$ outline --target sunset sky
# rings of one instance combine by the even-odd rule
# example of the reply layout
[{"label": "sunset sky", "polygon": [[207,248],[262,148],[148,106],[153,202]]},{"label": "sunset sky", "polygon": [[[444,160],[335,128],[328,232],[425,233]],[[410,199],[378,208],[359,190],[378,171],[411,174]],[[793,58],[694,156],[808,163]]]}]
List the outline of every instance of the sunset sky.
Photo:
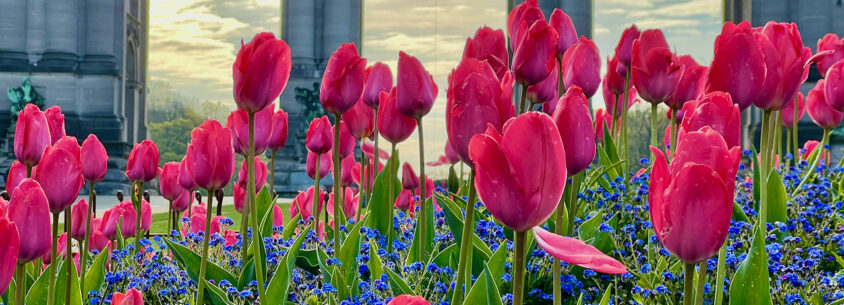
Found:
[{"label": "sunset sky", "polygon": [[[150,15],[150,78],[168,82],[183,95],[203,100],[222,101],[234,105],[231,92],[231,66],[242,39],[249,40],[255,33],[263,31],[280,33],[279,0],[169,0],[151,2]],[[383,61],[395,69],[399,49],[418,57],[434,76],[440,90],[433,111],[425,118],[426,134],[426,159],[433,160],[442,152],[445,141],[444,115],[447,75],[458,62],[466,39],[483,25],[504,29],[506,20],[506,1],[474,0],[366,0],[364,6],[364,29],[363,54],[370,62]],[[595,0],[595,22],[594,39],[604,58],[610,56],[623,29],[634,23],[641,28],[662,28],[670,45],[680,54],[691,54],[699,63],[708,65],[712,55],[712,41],[720,30],[720,0]],[[399,147],[403,158],[414,165],[418,164],[416,135]],[[597,95],[592,102],[598,108],[604,101]]]}]

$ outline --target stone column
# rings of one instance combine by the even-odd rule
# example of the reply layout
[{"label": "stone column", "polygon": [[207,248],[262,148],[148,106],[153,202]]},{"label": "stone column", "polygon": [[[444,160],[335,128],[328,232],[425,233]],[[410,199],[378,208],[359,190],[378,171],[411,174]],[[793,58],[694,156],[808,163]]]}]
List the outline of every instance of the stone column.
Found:
[{"label": "stone column", "polygon": [[83,60],[80,64],[79,71],[80,74],[97,74],[118,75],[117,62],[114,48],[115,30],[117,26],[115,23],[116,5],[114,0],[87,0],[86,14],[87,16],[85,29],[79,29],[86,31],[86,48]]},{"label": "stone column", "polygon": [[357,29],[352,29],[351,23],[352,17],[352,1],[348,0],[325,0],[324,13],[322,39],[322,46],[321,53],[319,57],[322,67],[326,64],[329,57],[342,43],[351,42],[350,37],[351,31]]},{"label": "stone column", "polygon": [[64,1],[51,1],[46,7],[46,13],[47,45],[42,58],[38,63],[35,71],[64,72],[75,72],[78,59],[76,52],[77,48],[77,26],[76,17],[77,7],[76,5],[78,0],[68,0]]},{"label": "stone column", "polygon": [[[35,61],[41,57],[46,47],[46,9],[45,0],[33,0],[25,2],[27,6],[26,27],[26,48],[30,61]],[[14,0],[10,0],[14,2],[21,2]]]},{"label": "stone column", "polygon": [[27,2],[16,0],[0,0],[0,32],[0,70],[7,71],[26,71],[28,67],[26,52],[26,33]]}]

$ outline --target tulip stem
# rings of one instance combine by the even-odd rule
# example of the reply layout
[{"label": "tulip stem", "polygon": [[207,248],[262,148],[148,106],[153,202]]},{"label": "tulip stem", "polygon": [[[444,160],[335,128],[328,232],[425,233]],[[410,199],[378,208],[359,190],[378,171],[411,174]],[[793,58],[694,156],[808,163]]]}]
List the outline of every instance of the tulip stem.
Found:
[{"label": "tulip stem", "polygon": [[71,229],[72,225],[71,208],[69,205],[65,210],[65,229],[66,239],[65,262],[66,270],[65,295],[65,299],[64,304],[70,304],[70,295],[71,287],[70,285],[72,276],[76,276],[71,271],[71,264],[73,264],[72,247]]},{"label": "tulip stem", "polygon": [[684,286],[683,305],[692,305],[694,298],[694,282],[695,268],[695,264],[684,263],[685,268],[684,273]]},{"label": "tulip stem", "polygon": [[52,237],[51,250],[51,256],[50,265],[48,269],[49,275],[48,295],[47,304],[50,305],[54,304],[55,283],[56,279],[56,266],[58,230],[59,213],[52,213],[53,215]]},{"label": "tulip stem", "polygon": [[[624,167],[624,171],[623,176],[627,177],[629,172],[629,154],[627,134],[627,115],[629,104],[629,99],[630,73],[630,69],[628,68],[625,74],[625,81],[623,97],[621,111],[621,140],[622,140],[624,149],[623,150],[622,166]],[[618,106],[615,108],[618,109]]]},{"label": "tulip stem", "polygon": [[[378,165],[380,161],[379,138],[379,131],[377,127],[378,125],[378,107],[374,107],[374,120],[375,128],[373,128],[374,138],[373,164],[372,174],[373,178],[377,176],[379,172]],[[370,195],[371,198],[371,192]],[[363,139],[362,142],[363,144]]]},{"label": "tulip stem", "polygon": [[769,147],[768,142],[771,136],[768,131],[771,120],[771,116],[770,111],[766,110],[763,113],[760,144],[760,154],[759,159],[760,181],[754,181],[754,183],[759,183],[760,198],[757,228],[764,230],[766,225],[767,213],[767,196],[768,162],[769,155],[768,152]]},{"label": "tulip stem", "polygon": [[[142,204],[141,194],[143,194],[143,182],[139,181],[133,183],[132,188],[132,192],[131,197],[133,205],[136,211],[135,236],[135,248],[137,252],[140,248],[140,240],[142,236],[141,227],[141,218],[143,213],[142,210],[143,209]],[[209,213],[213,206],[208,207]],[[209,199],[209,203],[214,204],[210,201]]]},{"label": "tulip stem", "polygon": [[798,101],[799,97],[795,97],[795,103],[793,121],[793,125],[791,129],[792,136],[793,154],[793,158],[795,166],[797,163],[800,144],[799,146],[798,129],[799,125],[798,110]]},{"label": "tulip stem", "polygon": [[345,224],[343,212],[341,210],[342,200],[341,202],[342,191],[340,187],[341,181],[342,168],[340,158],[340,139],[341,117],[339,113],[334,113],[334,142],[333,157],[334,177],[333,186],[334,200],[333,205],[334,221],[334,250],[339,251],[341,244],[341,233],[340,226]]},{"label": "tulip stem", "polygon": [[676,150],[678,129],[679,123],[678,125],[676,121],[677,117],[677,110],[672,108],[671,110],[670,133],[670,152],[673,159],[674,153]]},{"label": "tulip stem", "polygon": [[514,264],[512,265],[513,281],[512,291],[513,299],[513,305],[519,305],[523,304],[524,282],[524,276],[526,267],[525,263],[526,241],[526,232],[514,232]]},{"label": "tulip stem", "polygon": [[26,267],[25,263],[18,263],[16,268],[15,283],[16,287],[15,292],[15,305],[22,305],[24,300],[25,296],[23,296],[24,292],[23,292],[25,284],[24,282],[25,280]]},{"label": "tulip stem", "polygon": [[718,262],[716,274],[716,279],[715,296],[714,305],[721,305],[723,300],[724,291],[724,280],[726,273],[725,261],[726,257],[726,240],[719,250],[718,258]]},{"label": "tulip stem", "polygon": [[[651,146],[658,147],[657,127],[658,123],[658,104],[651,104],[651,131],[650,138]],[[651,153],[651,160],[655,159],[654,158],[653,153]]]},{"label": "tulip stem", "polygon": [[85,281],[88,252],[90,247],[89,243],[91,228],[91,213],[92,207],[96,199],[96,195],[94,189],[94,183],[89,181],[89,201],[88,210],[86,215],[86,227],[84,239],[81,241],[82,247],[82,252],[80,258],[80,272],[81,270],[80,289],[84,300],[86,295],[85,286]]},{"label": "tulip stem", "polygon": [[787,129],[786,154],[791,154],[792,158],[792,159],[788,161],[788,163],[785,168],[786,171],[790,165],[792,160],[793,160],[795,155],[793,151],[792,150],[792,137],[793,133],[792,131],[792,127],[786,127]]},{"label": "tulip stem", "polygon": [[[561,277],[561,261],[558,259],[552,259],[553,287],[553,305],[562,305]],[[566,201],[565,192],[564,195],[561,197],[556,210],[555,217],[554,230],[557,235],[565,235],[565,230],[563,227],[563,214],[566,208],[565,201]]]},{"label": "tulip stem", "polygon": [[706,278],[708,269],[707,264],[707,260],[703,260],[705,261],[698,263],[698,276],[696,292],[695,305],[702,305],[703,303],[704,287],[707,281]]},{"label": "tulip stem", "polygon": [[424,152],[424,142],[422,118],[418,118],[417,121],[418,129],[419,145],[420,167],[420,207],[421,205],[420,214],[418,220],[421,225],[421,230],[417,230],[420,234],[419,257],[425,257],[428,240],[427,239],[428,223],[427,218],[426,187],[425,163]]},{"label": "tulip stem", "polygon": [[[251,111],[248,115],[249,143],[246,162],[247,166],[247,194],[249,209],[249,213],[252,219],[252,248],[255,273],[258,284],[257,290],[260,303],[265,304],[269,303],[265,300],[264,281],[266,274],[263,270],[263,266],[262,262],[264,258],[261,254],[264,253],[258,219],[257,210],[255,203],[256,190],[255,175],[255,147],[254,143],[255,137],[254,119],[255,113]],[[210,225],[206,225],[207,232],[211,232]],[[209,193],[209,203],[211,197],[213,193]],[[269,213],[273,212],[271,207]]]},{"label": "tulip stem", "polygon": [[275,164],[276,154],[277,150],[272,150],[271,153],[270,167],[269,174],[269,189],[268,189],[270,197],[273,198],[273,202],[275,203],[275,199],[276,199],[274,186],[275,174],[274,176]]},{"label": "tulip stem", "polygon": [[464,293],[463,285],[466,278],[465,274],[468,266],[468,261],[470,258],[471,249],[473,248],[471,241],[471,236],[473,233],[473,227],[474,205],[476,194],[474,184],[473,184],[475,173],[474,169],[471,169],[469,176],[469,193],[465,211],[465,217],[463,223],[460,248],[458,268],[456,275],[456,283],[454,293],[451,304],[462,304]]},{"label": "tulip stem", "polygon": [[815,149],[819,151],[813,156],[811,165],[809,169],[802,180],[792,192],[790,197],[792,198],[795,197],[804,184],[811,178],[820,160],[824,153],[824,148],[829,142],[829,138],[831,130],[825,128],[823,135],[822,143]]},{"label": "tulip stem", "polygon": [[[396,153],[396,143],[392,143],[390,157],[388,161],[389,171],[390,177],[388,177],[388,192],[390,196],[388,197],[390,204],[390,213],[389,213],[392,225],[393,214],[394,215],[396,195],[395,192],[395,180],[396,180],[394,167],[398,161],[397,158],[393,158]],[[387,238],[388,246],[388,253],[392,253],[393,230],[393,226],[391,225],[387,232],[388,240]],[[376,154],[378,153],[376,150]]]},{"label": "tulip stem", "polygon": [[315,163],[315,175],[314,179],[315,181],[314,185],[313,202],[313,207],[311,212],[311,216],[313,219],[313,231],[317,236],[319,238],[318,224],[319,220],[319,201],[320,187],[319,183],[320,179],[320,166],[321,154],[316,154]]},{"label": "tulip stem", "polygon": [[[198,289],[197,304],[204,304],[204,295],[205,277],[207,266],[209,247],[210,234],[207,234],[212,230],[210,230],[212,215],[211,213],[206,213],[205,230],[203,236],[203,244],[202,257],[198,281]],[[210,212],[213,207],[213,201],[207,199],[207,211]],[[208,198],[213,198],[214,189],[207,189]],[[255,261],[255,265],[260,265],[259,262]]]},{"label": "tulip stem", "polygon": [[520,97],[520,101],[519,114],[524,113],[525,111],[525,107],[526,95],[528,87],[529,86],[523,85],[522,84],[522,89]]},{"label": "tulip stem", "polygon": [[775,159],[774,164],[776,167],[776,161],[780,161],[782,158],[782,128],[781,123],[782,117],[778,112],[776,118],[776,123],[774,127],[776,131],[775,146]]},{"label": "tulip stem", "polygon": [[572,236],[574,235],[574,220],[577,213],[577,202],[580,183],[583,176],[582,172],[572,176],[572,183],[570,193],[569,203],[568,208],[568,212],[567,235]]}]

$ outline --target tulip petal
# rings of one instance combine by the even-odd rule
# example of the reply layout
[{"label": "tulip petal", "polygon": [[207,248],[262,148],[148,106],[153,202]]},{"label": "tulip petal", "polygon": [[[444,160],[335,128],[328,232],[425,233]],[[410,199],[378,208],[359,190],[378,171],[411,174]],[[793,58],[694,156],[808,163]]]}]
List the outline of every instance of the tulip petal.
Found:
[{"label": "tulip petal", "polygon": [[478,134],[473,137],[469,145],[469,154],[475,165],[476,175],[474,183],[477,191],[484,204],[493,216],[504,224],[510,226],[521,226],[525,215],[521,210],[522,206],[516,203],[524,202],[522,193],[516,187],[516,183],[508,165],[508,160],[495,138],[485,134]]},{"label": "tulip petal", "polygon": [[596,248],[580,240],[563,236],[557,235],[537,226],[533,228],[533,233],[537,244],[544,250],[556,258],[566,262],[607,274],[622,274],[627,272],[626,267],[620,262],[611,257],[606,255]]}]

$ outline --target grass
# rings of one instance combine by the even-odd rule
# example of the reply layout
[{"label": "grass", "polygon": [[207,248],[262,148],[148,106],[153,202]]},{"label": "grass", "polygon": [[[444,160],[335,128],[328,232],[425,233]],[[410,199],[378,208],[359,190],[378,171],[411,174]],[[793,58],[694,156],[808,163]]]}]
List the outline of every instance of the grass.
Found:
[{"label": "grass", "polygon": [[[169,231],[167,227],[168,223],[168,212],[158,213],[152,215],[152,222],[150,232],[152,234],[167,234]],[[223,205],[222,210],[222,216],[230,218],[236,223],[232,226],[228,229],[239,230],[239,224],[241,220],[241,214],[235,210],[234,205]],[[285,216],[285,220],[288,220],[289,215],[287,215],[289,203],[278,203]],[[212,212],[212,213],[216,213],[216,204]]]}]

